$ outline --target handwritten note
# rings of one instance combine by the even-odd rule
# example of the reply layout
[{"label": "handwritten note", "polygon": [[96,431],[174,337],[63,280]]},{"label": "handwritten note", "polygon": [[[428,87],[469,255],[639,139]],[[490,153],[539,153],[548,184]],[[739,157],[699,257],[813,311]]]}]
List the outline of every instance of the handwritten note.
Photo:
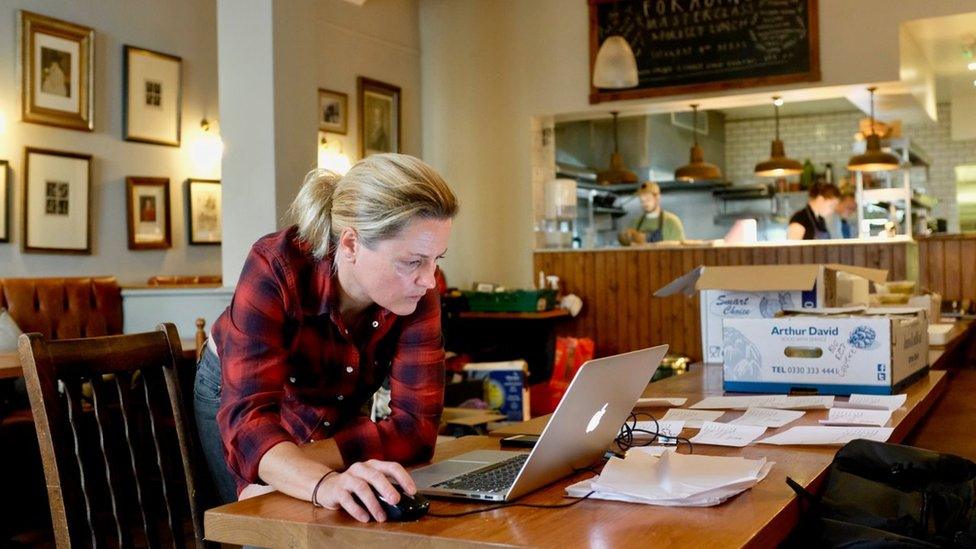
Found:
[{"label": "handwritten note", "polygon": [[757,442],[761,444],[788,445],[826,445],[830,446],[841,445],[856,439],[867,439],[886,443],[894,428],[872,427],[816,426],[795,426],[782,433],[778,433]]},{"label": "handwritten note", "polygon": [[730,422],[730,424],[759,426],[776,428],[781,427],[802,417],[806,413],[802,411],[785,410],[765,408],[757,408],[753,407],[746,410],[744,414],[738,418]]},{"label": "handwritten note", "polygon": [[638,399],[635,407],[640,408],[659,407],[682,406],[687,402],[687,398],[675,397],[647,397]]},{"label": "handwritten note", "polygon": [[661,418],[666,421],[685,421],[685,427],[690,428],[700,428],[704,422],[713,421],[724,415],[724,411],[699,410],[695,410],[672,408]]},{"label": "handwritten note", "polygon": [[834,404],[834,396],[830,395],[825,396],[821,395],[815,396],[785,396],[783,401],[776,403],[775,408],[799,410],[824,409],[830,409]]},{"label": "handwritten note", "polygon": [[800,410],[809,409],[827,409],[833,406],[834,396],[799,396],[777,395],[751,395],[749,396],[718,396],[708,397],[693,405],[691,409],[714,409],[745,410],[751,407]]},{"label": "handwritten note", "polygon": [[907,399],[907,394],[889,395],[876,395],[852,394],[846,403],[837,402],[837,407],[850,408],[888,410],[892,411],[897,409],[904,405]]},{"label": "handwritten note", "polygon": [[828,413],[828,418],[819,422],[824,425],[865,425],[883,427],[891,419],[892,411],[888,410],[873,410],[846,408],[832,408]]},{"label": "handwritten note", "polygon": [[744,447],[763,434],[767,428],[763,426],[741,425],[711,422],[704,422],[698,434],[689,440],[694,444],[712,445],[738,447]]}]

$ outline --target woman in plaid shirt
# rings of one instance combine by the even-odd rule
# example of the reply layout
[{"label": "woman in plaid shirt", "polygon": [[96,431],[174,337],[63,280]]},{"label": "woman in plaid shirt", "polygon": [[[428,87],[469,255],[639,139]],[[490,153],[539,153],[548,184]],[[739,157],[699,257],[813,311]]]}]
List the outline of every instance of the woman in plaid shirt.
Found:
[{"label": "woman in plaid shirt", "polygon": [[[392,504],[400,499],[390,480],[412,495],[417,488],[401,464],[430,459],[443,406],[444,356],[438,295],[435,289],[436,261],[444,255],[458,201],[439,174],[417,158],[398,154],[379,154],[360,161],[344,176],[316,169],[308,174],[291,209],[297,224],[257,240],[248,255],[231,304],[216,321],[196,374],[195,395],[197,423],[208,464],[224,500],[248,497],[272,489],[333,509],[342,508],[359,521],[386,518],[370,487]],[[388,376],[391,384],[390,416],[374,423],[367,414],[372,395]]]}]

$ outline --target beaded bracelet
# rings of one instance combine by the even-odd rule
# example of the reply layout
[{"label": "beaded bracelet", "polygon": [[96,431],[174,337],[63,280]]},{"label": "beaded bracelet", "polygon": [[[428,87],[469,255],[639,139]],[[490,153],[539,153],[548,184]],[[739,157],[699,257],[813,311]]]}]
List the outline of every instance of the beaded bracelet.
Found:
[{"label": "beaded bracelet", "polygon": [[327,477],[332,474],[338,474],[338,471],[334,470],[330,470],[323,475],[317,482],[314,487],[311,498],[311,502],[314,507],[323,507],[317,500],[317,493],[322,484]]}]

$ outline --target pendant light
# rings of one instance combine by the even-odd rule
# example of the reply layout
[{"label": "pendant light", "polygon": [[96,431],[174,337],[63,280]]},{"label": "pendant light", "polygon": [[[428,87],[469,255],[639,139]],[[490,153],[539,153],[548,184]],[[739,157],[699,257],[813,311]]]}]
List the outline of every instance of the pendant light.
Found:
[{"label": "pendant light", "polygon": [[599,49],[594,63],[592,83],[595,88],[608,89],[621,89],[632,88],[638,85],[638,71],[635,56],[626,39],[618,35],[614,35],[607,38]]},{"label": "pendant light", "polygon": [[874,93],[877,87],[869,87],[870,97],[870,114],[871,132],[866,138],[866,149],[864,153],[851,157],[847,166],[848,170],[856,172],[871,172],[895,170],[900,168],[900,159],[894,154],[882,151],[880,143],[880,137],[875,132],[874,127],[875,123],[874,112]]},{"label": "pendant light", "polygon": [[690,160],[689,164],[679,167],[675,172],[675,178],[679,180],[688,181],[717,180],[722,178],[721,170],[715,165],[704,161],[704,156],[702,148],[698,145],[697,136],[697,116],[698,104],[692,104],[693,114],[693,144],[690,154]]},{"label": "pendant light", "polygon": [[786,157],[784,145],[780,139],[779,128],[779,108],[782,103],[782,99],[778,96],[773,96],[773,101],[775,116],[775,138],[772,142],[771,147],[771,154],[769,159],[759,163],[755,167],[755,175],[765,177],[778,177],[801,174],[803,168],[801,163],[797,160]]},{"label": "pendant light", "polygon": [[637,183],[637,175],[633,172],[627,169],[618,150],[618,131],[617,124],[618,112],[615,111],[611,112],[613,118],[613,127],[614,149],[611,155],[609,167],[607,170],[599,172],[597,176],[598,183],[603,184],[632,183]]}]

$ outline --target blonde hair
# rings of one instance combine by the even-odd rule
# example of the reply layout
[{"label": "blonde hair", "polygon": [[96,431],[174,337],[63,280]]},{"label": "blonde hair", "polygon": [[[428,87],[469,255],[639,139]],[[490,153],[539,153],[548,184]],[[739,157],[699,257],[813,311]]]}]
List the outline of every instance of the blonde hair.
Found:
[{"label": "blonde hair", "polygon": [[645,181],[639,188],[637,193],[638,195],[643,194],[652,193],[660,197],[661,192],[660,187],[656,182],[650,181]]},{"label": "blonde hair", "polygon": [[299,236],[311,246],[314,257],[321,259],[331,252],[341,232],[346,228],[354,229],[365,246],[371,247],[377,241],[397,236],[410,221],[416,218],[433,219],[449,219],[454,217],[459,209],[456,197],[438,173],[426,163],[410,155],[389,153],[372,155],[358,162],[343,176],[327,170],[315,169],[306,174],[302,187],[290,208],[290,213],[297,222]]}]

